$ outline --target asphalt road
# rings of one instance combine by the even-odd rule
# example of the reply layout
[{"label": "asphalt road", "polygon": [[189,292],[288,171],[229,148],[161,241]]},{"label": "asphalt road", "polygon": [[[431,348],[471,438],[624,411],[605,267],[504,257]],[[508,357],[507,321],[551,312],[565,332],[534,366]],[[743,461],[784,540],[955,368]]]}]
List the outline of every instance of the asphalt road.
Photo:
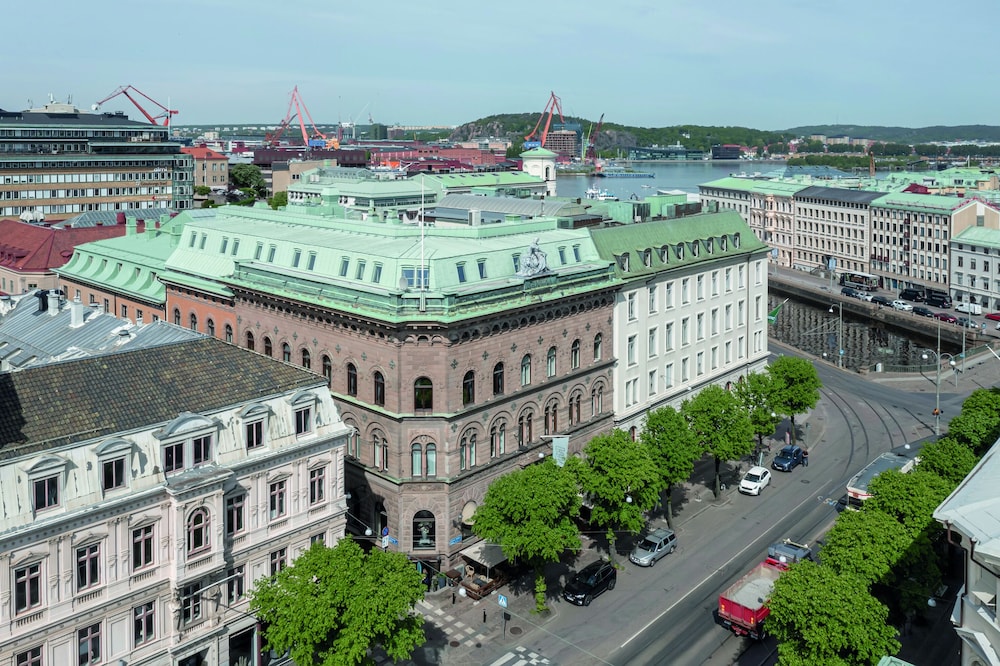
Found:
[{"label": "asphalt road", "polygon": [[[904,387],[870,382],[859,376],[821,363],[816,364],[823,384],[821,402],[805,419],[804,437],[811,464],[788,473],[776,472],[770,486],[758,497],[743,496],[729,489],[718,501],[696,484],[675,500],[679,549],[648,570],[625,562],[615,590],[596,598],[590,608],[575,607],[559,599],[553,620],[526,637],[525,644],[559,664],[613,664],[617,666],[651,664],[752,666],[775,663],[774,641],[753,642],[737,638],[717,623],[714,613],[719,593],[764,557],[769,544],[787,537],[814,543],[834,522],[848,480],[878,454],[933,435],[934,382],[916,377]],[[942,382],[941,402],[947,418],[957,413],[963,398],[976,386],[965,382],[957,394]],[[582,566],[604,553],[597,545],[579,558]],[[651,526],[666,525],[659,518]]]}]

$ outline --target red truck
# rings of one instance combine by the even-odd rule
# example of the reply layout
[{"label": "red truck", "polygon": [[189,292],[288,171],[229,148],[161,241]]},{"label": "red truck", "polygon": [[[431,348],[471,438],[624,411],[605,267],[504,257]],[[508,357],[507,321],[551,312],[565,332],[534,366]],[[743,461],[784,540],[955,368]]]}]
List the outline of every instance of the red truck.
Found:
[{"label": "red truck", "polygon": [[719,597],[718,614],[724,625],[729,628],[738,636],[746,635],[756,640],[764,636],[762,624],[771,611],[766,605],[778,577],[788,569],[789,563],[769,556],[724,591]]}]

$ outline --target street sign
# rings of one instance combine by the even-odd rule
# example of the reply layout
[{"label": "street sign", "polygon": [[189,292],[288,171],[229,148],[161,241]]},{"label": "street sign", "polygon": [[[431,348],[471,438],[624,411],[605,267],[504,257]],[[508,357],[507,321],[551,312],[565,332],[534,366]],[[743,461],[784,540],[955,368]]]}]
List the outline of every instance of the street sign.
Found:
[{"label": "street sign", "polygon": [[384,528],[381,530],[381,534],[384,538],[385,537],[389,535],[389,528],[387,527],[382,527]]},{"label": "street sign", "polygon": [[383,536],[382,539],[381,547],[385,550],[388,546],[390,537],[386,536]]},{"label": "street sign", "polygon": [[504,595],[498,593],[498,603],[501,608],[508,608],[508,598]]},{"label": "street sign", "polygon": [[458,535],[449,540],[449,545],[451,546],[456,545],[462,542],[463,538],[462,539],[462,535]]},{"label": "street sign", "polygon": [[389,543],[393,545],[398,545],[399,541],[395,538],[390,536],[385,537],[385,538],[388,542]]}]

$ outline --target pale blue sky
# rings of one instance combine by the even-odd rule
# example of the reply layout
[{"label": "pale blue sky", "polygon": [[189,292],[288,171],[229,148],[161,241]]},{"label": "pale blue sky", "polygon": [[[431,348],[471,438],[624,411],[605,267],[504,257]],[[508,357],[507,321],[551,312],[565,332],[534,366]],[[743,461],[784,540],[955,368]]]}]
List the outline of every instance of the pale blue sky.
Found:
[{"label": "pale blue sky", "polygon": [[[4,69],[0,108],[18,110],[43,103],[50,93],[84,109],[126,83],[179,110],[174,124],[277,123],[286,115],[291,90],[296,84],[316,123],[350,121],[408,125],[459,124],[497,113],[541,113],[554,90],[565,114],[637,126],[658,127],[681,124],[736,125],[769,130],[816,124],[920,126],[1000,123],[995,48],[1000,5],[996,0],[965,0],[953,3],[887,0],[646,0],[477,2],[473,0],[370,1],[304,0],[277,2],[250,0],[95,1],[45,0],[5,8]],[[128,101],[120,97],[105,107],[142,119]]]}]

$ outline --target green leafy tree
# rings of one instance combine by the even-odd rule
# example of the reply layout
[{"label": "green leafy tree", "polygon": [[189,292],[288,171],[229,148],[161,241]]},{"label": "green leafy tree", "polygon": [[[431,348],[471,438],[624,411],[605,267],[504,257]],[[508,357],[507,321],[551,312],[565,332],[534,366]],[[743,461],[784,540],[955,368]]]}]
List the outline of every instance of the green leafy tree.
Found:
[{"label": "green leafy tree", "polygon": [[936,474],[947,481],[952,488],[957,487],[966,476],[970,473],[977,463],[976,455],[969,447],[956,439],[949,436],[936,441],[926,444],[920,449],[920,466],[922,470]]},{"label": "green leafy tree", "polygon": [[768,373],[749,373],[743,381],[736,384],[734,391],[737,399],[748,414],[753,432],[757,436],[759,449],[763,449],[763,437],[774,433],[782,417],[778,416],[775,410],[776,397],[775,393],[776,383],[774,377]]},{"label": "green leafy tree", "polygon": [[341,539],[332,549],[316,542],[288,567],[273,576],[259,580],[250,595],[250,610],[264,625],[264,639],[267,647],[281,653],[288,651],[295,663],[301,666],[349,666],[374,663],[368,655],[369,648],[380,644],[394,661],[408,658],[414,649],[425,642],[423,618],[413,612],[413,605],[425,595],[422,576],[404,554],[376,550],[367,555],[352,539]]},{"label": "green leafy tree", "polygon": [[546,588],[543,574],[544,564],[558,561],[564,552],[579,552],[581,545],[578,528],[573,519],[579,515],[580,505],[579,489],[574,478],[566,468],[559,467],[549,458],[544,461],[502,476],[491,483],[482,504],[474,515],[473,532],[489,542],[499,544],[507,557],[512,560],[523,560],[533,567],[535,574],[536,612],[546,611],[545,598]]},{"label": "green leafy tree", "polygon": [[950,436],[967,445],[975,452],[981,453],[995,442],[1000,431],[1000,391],[993,389],[977,389],[971,393],[963,403],[961,413],[952,419],[948,425]]},{"label": "green leafy tree", "polygon": [[928,599],[932,597],[941,584],[942,578],[938,560],[938,556],[928,532],[924,531],[913,538],[907,548],[902,552],[884,586],[876,585],[873,590],[879,597],[890,601],[892,607],[897,608],[901,615],[921,614],[926,611]]},{"label": "green leafy tree", "polygon": [[211,192],[211,188],[207,186],[202,185],[194,186],[194,194],[198,196],[208,196]]},{"label": "green leafy tree", "polygon": [[695,462],[705,453],[689,428],[683,416],[672,407],[667,406],[648,413],[640,439],[648,448],[656,467],[660,474],[666,498],[666,516],[669,527],[673,528],[672,490],[674,485],[688,480],[692,475]]},{"label": "green leafy tree", "polygon": [[274,194],[267,202],[272,209],[277,210],[282,207],[287,206],[288,202],[288,195],[286,191],[282,191]]},{"label": "green leafy tree", "polygon": [[654,507],[663,488],[662,476],[656,467],[649,449],[643,443],[633,440],[627,432],[615,429],[610,433],[594,437],[584,448],[585,459],[571,458],[568,465],[577,478],[581,490],[591,506],[591,523],[607,528],[609,555],[614,560],[616,528],[637,535],[646,525],[644,513]]},{"label": "green leafy tree", "polygon": [[236,164],[230,168],[229,173],[230,182],[232,186],[244,192],[252,193],[260,198],[266,196],[267,190],[267,186],[262,174],[260,167],[250,164]]},{"label": "green leafy tree", "polygon": [[721,494],[721,478],[720,474],[722,461],[737,460],[753,451],[753,430],[750,419],[745,410],[733,394],[716,385],[710,385],[697,394],[694,398],[684,401],[680,410],[695,438],[707,452],[715,458],[713,490],[716,498]]},{"label": "green leafy tree", "polygon": [[837,573],[834,569],[805,560],[794,565],[776,581],[769,605],[771,611],[766,628],[778,641],[779,666],[874,666],[883,656],[896,654],[900,648],[895,628],[888,623],[888,608],[869,593],[865,580],[859,576]]},{"label": "green leafy tree", "polygon": [[910,472],[905,474],[896,469],[887,470],[877,475],[869,485],[870,498],[865,501],[862,511],[881,511],[895,518],[914,536],[931,526],[937,529],[938,524],[933,518],[933,513],[936,508],[948,495],[952,489],[946,480],[936,474],[921,469],[919,465]]},{"label": "green leafy tree", "polygon": [[774,383],[774,409],[777,414],[790,417],[792,438],[795,442],[795,416],[815,407],[820,397],[819,389],[822,385],[815,367],[805,359],[788,356],[780,356],[767,369]]},{"label": "green leafy tree", "polygon": [[912,536],[905,527],[891,516],[879,511],[844,511],[826,535],[820,554],[824,566],[830,567],[838,573],[853,573],[868,583],[883,582],[889,579],[894,566],[912,542]]}]

